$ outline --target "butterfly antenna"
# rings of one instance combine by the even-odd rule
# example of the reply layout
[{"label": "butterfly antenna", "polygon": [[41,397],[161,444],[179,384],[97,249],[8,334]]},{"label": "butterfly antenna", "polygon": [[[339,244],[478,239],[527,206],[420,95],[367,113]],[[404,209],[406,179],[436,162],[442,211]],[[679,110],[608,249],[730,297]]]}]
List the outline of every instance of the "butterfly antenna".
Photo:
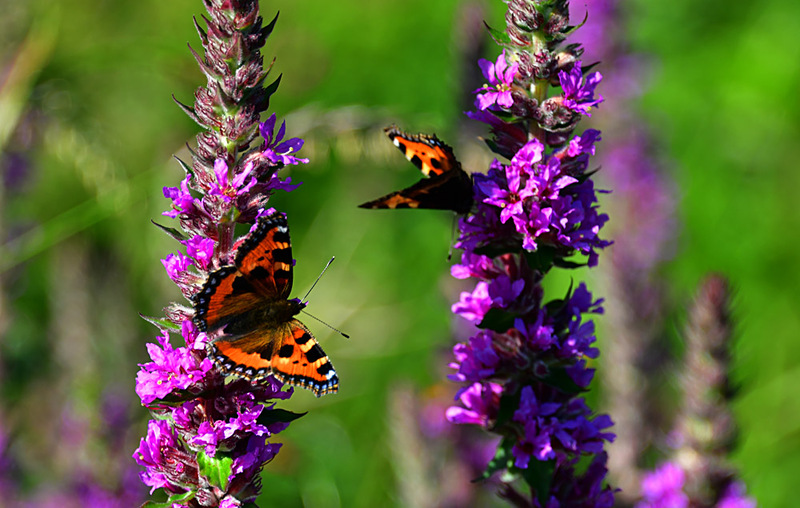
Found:
[{"label": "butterfly antenna", "polygon": [[346,334],[335,328],[326,322],[303,310],[301,312],[319,322],[323,324],[332,330],[339,334],[345,338],[349,339],[351,337],[347,334]]},{"label": "butterfly antenna", "polygon": [[331,265],[335,258],[333,255],[326,265],[311,287],[301,301],[306,302],[306,299],[310,293],[314,288],[330,265]]}]

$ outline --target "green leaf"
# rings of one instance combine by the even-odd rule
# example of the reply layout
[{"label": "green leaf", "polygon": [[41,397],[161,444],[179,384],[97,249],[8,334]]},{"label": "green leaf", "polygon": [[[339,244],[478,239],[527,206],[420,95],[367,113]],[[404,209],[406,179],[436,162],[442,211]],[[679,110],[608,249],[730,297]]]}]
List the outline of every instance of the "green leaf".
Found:
[{"label": "green leaf", "polygon": [[157,223],[151,219],[152,223],[174,239],[180,242],[187,240],[189,238],[184,233],[174,228],[167,227]]},{"label": "green leaf", "polygon": [[273,31],[277,21],[280,13],[278,12],[269,24],[261,28],[260,35],[266,40],[270,36]]},{"label": "green leaf", "polygon": [[180,494],[176,494],[172,496],[165,502],[160,502],[148,501],[141,505],[140,508],[172,508],[173,504],[177,503],[180,504],[186,504],[185,501],[189,501],[195,498],[195,492],[191,491],[184,493]]},{"label": "green leaf", "polygon": [[495,423],[495,428],[501,427],[513,419],[514,413],[519,406],[521,396],[521,392],[517,391],[516,393],[508,394],[504,393],[500,400],[498,411]]},{"label": "green leaf", "polygon": [[511,44],[511,40],[509,36],[506,32],[494,29],[485,22],[484,23],[485,27],[486,27],[490,34],[490,35],[496,43],[500,45],[504,45]]},{"label": "green leaf", "polygon": [[278,76],[279,77],[264,89],[264,96],[265,104],[264,103],[265,110],[268,106],[270,97],[278,90],[279,85],[282,78],[282,74]]},{"label": "green leaf", "polygon": [[194,175],[194,172],[191,166],[178,157],[174,155],[172,156],[177,160],[179,164],[183,169],[187,175]]},{"label": "green leaf", "polygon": [[474,250],[475,254],[483,255],[492,258],[505,254],[514,254],[519,253],[521,249],[521,245],[504,245],[492,244],[490,245],[482,246]]},{"label": "green leaf", "polygon": [[514,442],[513,438],[506,437],[499,445],[495,455],[489,463],[480,477],[473,481],[483,480],[487,479],[497,472],[509,468],[513,466],[513,455],[511,452]]},{"label": "green leaf", "polygon": [[518,315],[516,315],[497,308],[491,308],[486,314],[480,324],[476,325],[482,329],[488,329],[503,333],[507,331],[514,326],[514,322]]},{"label": "green leaf", "polygon": [[588,266],[588,262],[582,263],[571,261],[566,260],[560,257],[558,257],[553,260],[553,264],[558,267],[568,269],[574,269],[583,267]]},{"label": "green leaf", "polygon": [[488,147],[492,152],[499,155],[504,158],[509,159],[514,155],[510,154],[499,147],[496,142],[492,139],[485,138],[481,138],[482,140]]},{"label": "green leaf", "polygon": [[210,484],[218,487],[224,491],[228,489],[228,480],[232,473],[232,464],[233,460],[230,456],[218,451],[215,457],[208,456],[202,449],[198,454],[197,458],[199,469],[199,473],[207,478]]},{"label": "green leaf", "polygon": [[551,367],[547,376],[540,380],[544,383],[568,394],[575,395],[589,391],[577,385],[567,372],[566,367],[562,367]]},{"label": "green leaf", "polygon": [[262,425],[268,425],[274,423],[280,423],[278,422],[288,423],[305,416],[308,412],[298,413],[282,409],[270,409],[272,410],[264,409],[257,419],[258,423]]},{"label": "green leaf", "polygon": [[555,467],[555,460],[545,461],[539,461],[532,457],[527,468],[523,469],[514,468],[530,487],[535,494],[539,502],[540,506],[546,506],[548,500]]},{"label": "green leaf", "polygon": [[146,316],[142,314],[139,314],[141,318],[148,322],[152,324],[161,330],[169,330],[176,331],[180,332],[181,327],[173,322],[166,318],[158,318]]},{"label": "green leaf", "polygon": [[538,271],[543,274],[549,271],[554,264],[556,256],[556,250],[552,247],[543,245],[538,247],[536,251],[525,251],[524,254],[529,266],[533,269]]}]

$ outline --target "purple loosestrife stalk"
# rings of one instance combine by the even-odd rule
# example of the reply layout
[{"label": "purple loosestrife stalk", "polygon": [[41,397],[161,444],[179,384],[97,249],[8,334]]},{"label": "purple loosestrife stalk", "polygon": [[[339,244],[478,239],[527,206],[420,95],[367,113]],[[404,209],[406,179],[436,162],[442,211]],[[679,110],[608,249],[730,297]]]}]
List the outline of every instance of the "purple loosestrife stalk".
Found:
[{"label": "purple loosestrife stalk", "polygon": [[[452,311],[478,327],[466,343],[455,345],[452,380],[465,384],[456,396],[461,404],[447,409],[447,418],[454,423],[475,424],[503,438],[483,477],[503,471],[501,495],[518,507],[611,507],[615,501],[612,489],[603,485],[606,473],[604,445],[615,437],[606,430],[613,424],[607,415],[595,415],[581,396],[595,374],[586,361],[597,357],[593,322],[585,315],[602,313],[601,300],[594,298],[582,282],[559,298],[545,298],[541,280],[553,267],[575,268],[583,257],[589,266],[597,265],[598,251],[610,244],[598,235],[608,217],[598,212],[589,163],[601,134],[596,129],[574,134],[580,118],[590,115],[602,99],[595,91],[602,75],[586,70],[579,59],[582,49],[577,45],[561,45],[575,27],[570,26],[566,0],[509,0],[505,33],[492,30],[492,36],[504,49],[495,62],[481,61],[480,66],[488,83],[477,90],[476,110],[467,115],[489,125],[494,136],[487,144],[506,161],[494,160],[486,174],[474,174],[475,207],[459,224],[460,234],[457,246],[463,249],[461,263],[452,267],[454,277],[478,279],[473,292],[464,292]],[[530,488],[530,494],[520,492],[512,482],[521,477]]]},{"label": "purple loosestrife stalk", "polygon": [[[195,23],[205,51],[203,56],[192,52],[208,80],[207,85],[196,90],[194,107],[180,105],[202,128],[191,166],[180,162],[187,174],[177,187],[166,187],[163,194],[173,202],[170,210],[163,215],[179,219],[182,231],[161,226],[186,248],[162,260],[167,273],[189,300],[199,291],[208,273],[229,262],[235,249],[234,225],[252,223],[256,217],[270,213],[265,207],[270,194],[276,189],[291,190],[296,186],[276,175],[283,166],[308,162],[295,156],[304,142],[298,138],[285,139],[285,123],[278,128],[275,114],[259,125],[261,113],[267,109],[270,96],[277,89],[278,79],[264,87],[268,71],[264,69],[260,52],[278,17],[263,27],[256,0],[204,0],[209,16],[206,31]],[[166,318],[152,320],[162,331],[156,342],[147,346],[151,361],[142,365],[136,379],[136,392],[154,416],[133,458],[144,468],[140,479],[153,490],[163,489],[169,499],[163,506],[177,507],[240,506],[253,502],[260,490],[259,473],[263,465],[275,456],[281,445],[269,441],[274,434],[283,430],[296,415],[275,409],[275,401],[289,398],[294,390],[282,391],[282,384],[273,378],[255,385],[242,379],[227,383],[206,355],[207,334],[200,333],[192,321],[192,309],[177,303],[166,308]],[[172,346],[170,333],[178,333],[183,340],[179,347]]]},{"label": "purple loosestrife stalk", "polygon": [[690,313],[685,335],[687,343],[686,359],[682,380],[684,400],[678,415],[672,438],[676,447],[671,458],[649,474],[644,475],[641,487],[643,498],[636,508],[681,508],[685,507],[714,508],[755,508],[756,503],[745,495],[745,485],[736,477],[736,472],[726,459],[734,443],[736,428],[729,406],[732,393],[729,377],[730,363],[730,343],[733,335],[730,311],[730,290],[726,279],[718,275],[710,275],[701,285]]}]

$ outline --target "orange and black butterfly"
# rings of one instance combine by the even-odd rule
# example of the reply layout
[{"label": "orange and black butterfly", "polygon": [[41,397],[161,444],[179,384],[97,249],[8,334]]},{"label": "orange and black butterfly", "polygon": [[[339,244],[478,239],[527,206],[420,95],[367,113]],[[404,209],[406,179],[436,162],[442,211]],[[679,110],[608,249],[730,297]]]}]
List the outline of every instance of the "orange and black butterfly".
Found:
[{"label": "orange and black butterfly", "polygon": [[208,355],[224,373],[250,380],[260,380],[272,375],[282,382],[310,389],[318,396],[338,391],[338,377],[328,358],[307,328],[294,317],[306,306],[301,301],[288,299],[292,286],[293,261],[290,238],[286,218],[279,213],[267,217],[258,218],[255,227],[238,247],[233,264],[211,272],[202,288],[194,297],[194,323],[201,331],[222,333],[211,337],[208,346]]},{"label": "orange and black butterfly", "polygon": [[360,208],[381,209],[414,208],[439,209],[448,209],[464,214],[471,209],[473,201],[473,189],[471,177],[463,169],[453,153],[452,148],[433,135],[418,134],[412,135],[399,130],[396,126],[391,126],[384,129],[390,139],[419,170],[427,177],[407,188],[359,205]]}]

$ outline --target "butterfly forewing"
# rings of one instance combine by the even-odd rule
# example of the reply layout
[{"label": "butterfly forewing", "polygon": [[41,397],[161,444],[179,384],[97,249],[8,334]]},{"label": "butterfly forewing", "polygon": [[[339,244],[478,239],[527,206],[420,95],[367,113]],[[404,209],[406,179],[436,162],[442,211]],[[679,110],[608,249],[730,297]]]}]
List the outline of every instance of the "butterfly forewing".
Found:
[{"label": "butterfly forewing", "polygon": [[209,274],[208,278],[200,292],[194,297],[195,315],[193,321],[200,331],[213,331],[229,323],[234,319],[262,305],[263,297],[259,295],[255,287],[233,266],[226,266]]},{"label": "butterfly forewing", "polygon": [[292,272],[293,262],[291,244],[286,218],[278,214],[259,219],[254,230],[247,237],[239,248],[236,255],[235,264],[239,271],[247,278],[248,282],[264,295],[269,297],[285,299],[291,294],[293,276]]}]

